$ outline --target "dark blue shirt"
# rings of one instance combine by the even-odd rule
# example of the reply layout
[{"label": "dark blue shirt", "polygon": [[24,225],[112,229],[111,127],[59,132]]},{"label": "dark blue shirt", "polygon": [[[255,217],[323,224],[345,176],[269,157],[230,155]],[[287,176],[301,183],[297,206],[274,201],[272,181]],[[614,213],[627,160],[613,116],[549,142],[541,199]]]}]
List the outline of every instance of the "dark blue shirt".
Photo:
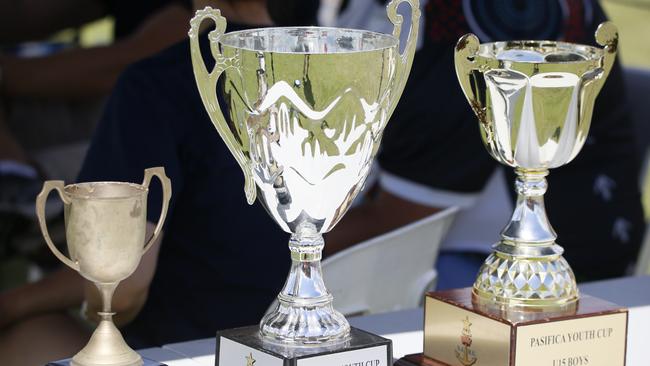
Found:
[{"label": "dark blue shirt", "polygon": [[[248,206],[244,197],[243,174],[210,121],[197,91],[190,58],[189,41],[185,41],[156,56],[133,65],[122,76],[108,102],[105,113],[98,127],[78,180],[83,181],[115,180],[141,183],[144,169],[163,165],[174,187],[156,272],[146,304],[135,321],[123,331],[133,347],[142,347],[211,336],[219,329],[256,324],[281,288],[289,268],[288,234],[284,233],[259,204]],[[149,194],[148,221],[157,222],[161,205],[161,191],[155,179]],[[209,57],[206,37],[202,37],[203,55]]]},{"label": "dark blue shirt", "polygon": [[147,21],[149,17],[164,8],[175,4],[184,7],[189,10],[192,8],[192,0],[140,0],[136,1],[128,0],[104,0],[108,9],[108,13],[114,17],[114,29],[115,37],[119,39],[132,34]]}]

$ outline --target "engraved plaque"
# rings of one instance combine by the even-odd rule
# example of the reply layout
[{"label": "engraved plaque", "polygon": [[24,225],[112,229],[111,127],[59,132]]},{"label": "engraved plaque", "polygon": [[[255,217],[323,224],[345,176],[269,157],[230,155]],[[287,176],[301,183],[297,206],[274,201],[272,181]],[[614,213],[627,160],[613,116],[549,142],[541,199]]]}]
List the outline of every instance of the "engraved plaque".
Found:
[{"label": "engraved plaque", "polygon": [[395,365],[406,366],[436,366],[440,365],[461,366],[533,366],[624,366],[625,362],[628,310],[624,308],[597,298],[582,294],[577,306],[555,311],[512,311],[508,309],[489,309],[472,301],[471,288],[428,293],[425,305],[424,354],[410,355],[398,361]]},{"label": "engraved plaque", "polygon": [[627,312],[609,314],[572,319],[560,321],[519,326],[516,333],[516,344],[515,365],[530,365],[535,364],[557,366],[602,365],[621,366],[625,364],[625,355]]}]

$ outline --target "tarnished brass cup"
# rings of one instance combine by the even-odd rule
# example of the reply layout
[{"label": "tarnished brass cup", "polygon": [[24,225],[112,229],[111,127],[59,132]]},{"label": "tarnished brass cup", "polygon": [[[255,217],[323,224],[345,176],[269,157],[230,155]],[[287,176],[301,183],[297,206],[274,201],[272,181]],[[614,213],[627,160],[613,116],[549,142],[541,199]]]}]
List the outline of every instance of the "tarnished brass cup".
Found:
[{"label": "tarnished brass cup", "polygon": [[611,23],[607,22],[600,25],[596,33],[596,41],[605,48],[554,41],[511,41],[480,44],[478,38],[472,34],[465,35],[458,41],[455,52],[455,64],[459,82],[473,110],[478,118],[482,139],[491,156],[501,163],[514,168],[517,174],[516,189],[518,197],[511,220],[501,233],[501,240],[494,246],[495,250],[483,264],[473,288],[475,298],[504,307],[530,309],[566,307],[576,302],[579,296],[574,274],[562,255],[563,249],[555,243],[556,235],[549,222],[545,210],[543,196],[547,188],[546,176],[549,170],[567,164],[576,157],[586,141],[591,122],[594,103],[614,63],[618,42],[617,28]]},{"label": "tarnished brass cup", "polygon": [[[133,366],[144,365],[141,357],[127,345],[119,331],[112,321],[111,301],[114,291],[120,282],[130,276],[136,269],[143,255],[156,240],[162,229],[171,195],[171,184],[162,167],[146,169],[142,185],[119,182],[94,182],[65,185],[62,181],[45,181],[43,189],[36,200],[36,208],[41,230],[47,244],[54,254],[65,264],[96,285],[100,292],[103,304],[99,313],[101,320],[88,343],[71,361],[71,366]],[[59,251],[50,238],[45,219],[45,205],[47,197],[52,190],[56,190],[64,203],[66,238],[69,258]],[[148,187],[153,176],[159,177],[163,188],[163,203],[160,217],[152,236],[145,244],[147,199]]]}]

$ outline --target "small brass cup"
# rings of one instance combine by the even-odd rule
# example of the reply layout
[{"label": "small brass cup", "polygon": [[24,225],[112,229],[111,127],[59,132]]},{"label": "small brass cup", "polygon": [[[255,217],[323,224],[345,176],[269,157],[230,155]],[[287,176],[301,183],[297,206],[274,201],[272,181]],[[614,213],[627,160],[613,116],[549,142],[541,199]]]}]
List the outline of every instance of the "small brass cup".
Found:
[{"label": "small brass cup", "polygon": [[[162,167],[145,169],[143,185],[120,182],[94,182],[64,185],[63,181],[46,181],[41,192],[37,197],[36,208],[41,230],[47,244],[54,254],[64,263],[95,284],[100,292],[103,304],[102,311],[98,313],[101,320],[88,343],[71,361],[71,366],[136,366],[143,365],[142,358],[128,346],[112,320],[111,302],[112,296],[119,282],[130,276],[136,269],[142,257],[156,240],[161,231],[166,216],[171,195],[171,184]],[[56,190],[64,203],[66,238],[70,258],[66,257],[53,243],[49,235],[45,218],[45,205],[47,197],[52,190]],[[163,203],[160,217],[152,236],[145,244],[147,196],[149,184],[153,176],[159,177],[163,190]]]}]

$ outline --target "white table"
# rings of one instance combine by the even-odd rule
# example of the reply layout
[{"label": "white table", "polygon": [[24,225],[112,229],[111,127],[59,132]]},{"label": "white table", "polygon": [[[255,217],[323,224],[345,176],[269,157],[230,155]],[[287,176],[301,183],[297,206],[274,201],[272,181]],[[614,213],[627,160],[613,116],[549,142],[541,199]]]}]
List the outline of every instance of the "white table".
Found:
[{"label": "white table", "polygon": [[[580,288],[582,292],[628,307],[630,311],[628,333],[627,366],[648,366],[646,351],[650,344],[650,276],[644,277],[629,277],[618,279],[581,284]],[[422,309],[408,310],[353,318],[349,319],[352,326],[383,336],[392,340],[396,359],[408,354],[422,352],[423,344],[423,314]],[[216,347],[215,338],[197,340],[166,345],[161,348],[156,348],[139,351],[145,356],[172,366],[214,366],[215,360],[214,354]]]},{"label": "white table", "polygon": [[151,348],[138,350],[139,354],[149,359],[164,363],[169,366],[197,366],[202,365],[194,360],[183,355],[163,348],[159,348]]}]

